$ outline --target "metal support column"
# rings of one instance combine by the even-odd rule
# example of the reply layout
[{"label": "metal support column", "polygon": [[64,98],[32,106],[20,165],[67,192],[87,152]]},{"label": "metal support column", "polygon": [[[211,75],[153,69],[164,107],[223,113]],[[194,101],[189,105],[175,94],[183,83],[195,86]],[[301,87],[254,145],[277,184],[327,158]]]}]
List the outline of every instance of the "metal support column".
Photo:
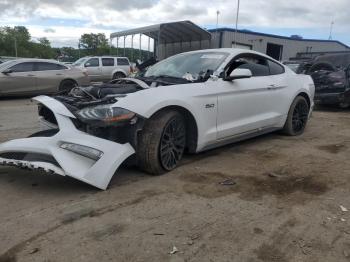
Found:
[{"label": "metal support column", "polygon": [[118,57],[119,53],[119,37],[117,37],[117,42],[116,49],[117,47],[117,52],[116,53]]},{"label": "metal support column", "polygon": [[126,40],[126,36],[124,36],[124,58],[126,55],[125,44]]},{"label": "metal support column", "polygon": [[142,34],[140,34],[139,37],[140,37],[139,40],[139,58],[142,62],[142,54],[141,50],[142,52],[141,48]]},{"label": "metal support column", "polygon": [[134,40],[134,35],[132,35],[131,40],[131,61],[134,61],[134,50],[133,46]]},{"label": "metal support column", "polygon": [[152,38],[148,37],[148,51],[147,58],[151,57],[150,56],[150,39]]}]

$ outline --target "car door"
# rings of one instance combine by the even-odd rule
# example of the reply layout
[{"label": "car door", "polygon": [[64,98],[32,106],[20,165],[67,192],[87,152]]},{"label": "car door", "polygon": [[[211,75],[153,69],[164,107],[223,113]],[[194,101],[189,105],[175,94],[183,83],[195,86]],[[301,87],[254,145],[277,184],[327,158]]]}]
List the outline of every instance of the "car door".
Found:
[{"label": "car door", "polygon": [[22,62],[7,68],[7,73],[2,73],[0,80],[0,95],[28,95],[36,93],[36,76],[34,70],[34,66],[33,62]]},{"label": "car door", "polygon": [[103,79],[102,74],[102,70],[100,60],[99,58],[90,58],[85,62],[84,66],[86,69],[91,81],[97,82],[98,81],[102,81]]},{"label": "car door", "polygon": [[270,75],[268,62],[266,58],[255,54],[244,54],[234,58],[235,64],[231,71],[236,68],[249,69],[252,73],[252,78],[238,79],[231,81],[226,81],[223,79],[219,79],[217,85],[221,87],[218,96],[217,138],[218,140],[227,139],[234,136],[247,134],[265,129],[271,128],[279,122],[281,118],[281,114],[278,110],[277,102],[278,96],[275,87],[276,85],[275,80]]},{"label": "car door", "polygon": [[65,71],[68,68],[64,66],[56,63],[44,62],[35,62],[35,69],[37,81],[37,90],[39,94],[52,93],[57,92],[61,83],[65,78]]},{"label": "car door", "polygon": [[115,59],[113,58],[101,58],[102,66],[101,71],[102,69],[102,75],[103,81],[108,81],[112,79],[112,75],[115,65]]}]

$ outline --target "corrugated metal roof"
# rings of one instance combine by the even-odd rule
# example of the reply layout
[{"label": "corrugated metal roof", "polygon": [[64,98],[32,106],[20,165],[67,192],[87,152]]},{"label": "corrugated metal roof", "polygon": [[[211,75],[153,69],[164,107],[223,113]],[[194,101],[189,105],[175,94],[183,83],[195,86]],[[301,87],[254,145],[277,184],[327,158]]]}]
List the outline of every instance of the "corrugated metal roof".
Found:
[{"label": "corrugated metal roof", "polygon": [[155,39],[159,37],[160,43],[173,43],[194,41],[209,40],[211,39],[211,34],[207,31],[200,27],[190,21],[177,21],[179,22],[174,22],[158,24],[149,26],[132,29],[118,32],[112,33],[110,37],[113,38],[128,36],[128,35],[143,34]]}]

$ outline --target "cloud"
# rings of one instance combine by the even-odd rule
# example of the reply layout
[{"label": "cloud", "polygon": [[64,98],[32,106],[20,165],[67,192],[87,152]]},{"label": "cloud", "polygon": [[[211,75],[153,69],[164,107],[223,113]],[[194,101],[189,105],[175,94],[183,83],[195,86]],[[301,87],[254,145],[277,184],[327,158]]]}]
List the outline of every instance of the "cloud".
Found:
[{"label": "cloud", "polygon": [[52,28],[47,28],[43,30],[45,31],[43,32],[48,33],[56,33],[56,30]]},{"label": "cloud", "polygon": [[[58,1],[52,0],[0,0],[0,25],[14,24],[43,26],[48,29],[54,28],[51,24],[47,25],[48,21],[60,19],[65,27],[75,27],[82,31],[75,30],[75,38],[91,29],[109,32],[164,22],[183,20],[190,20],[201,25],[216,25],[216,11],[220,10],[219,24],[234,27],[237,0],[200,0],[196,1],[180,0],[91,0],[62,0]],[[350,17],[348,13],[348,0],[335,0],[331,1],[325,0],[295,0],[291,1],[269,0],[241,0],[239,28],[305,28],[306,31],[315,29],[325,31],[326,36],[331,21],[335,20],[334,32],[344,35],[349,32],[350,22]],[[51,37],[61,35],[56,32],[41,30]],[[82,24],[73,24],[73,20],[82,22]],[[59,21],[53,26],[60,26]]]}]

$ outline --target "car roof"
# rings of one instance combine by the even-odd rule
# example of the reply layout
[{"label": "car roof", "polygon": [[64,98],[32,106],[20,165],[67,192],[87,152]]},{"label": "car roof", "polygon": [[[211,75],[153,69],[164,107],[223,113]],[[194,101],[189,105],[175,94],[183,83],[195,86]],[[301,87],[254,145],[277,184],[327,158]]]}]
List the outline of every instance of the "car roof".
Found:
[{"label": "car roof", "polygon": [[51,59],[40,59],[26,58],[23,58],[19,59],[12,60],[10,61],[21,62],[45,62],[54,63],[61,64],[61,63],[55,60]]},{"label": "car roof", "polygon": [[113,56],[84,56],[86,57],[81,57],[86,59],[89,58],[119,58],[128,59],[128,57]]},{"label": "car roof", "polygon": [[206,53],[215,52],[221,52],[230,53],[228,54],[232,57],[243,53],[255,54],[256,55],[262,56],[270,60],[272,60],[282,65],[284,65],[280,62],[265,54],[251,50],[238,48],[217,48],[215,49],[209,49],[197,50],[193,51],[185,52],[186,54],[191,53],[195,53],[208,52]]}]

